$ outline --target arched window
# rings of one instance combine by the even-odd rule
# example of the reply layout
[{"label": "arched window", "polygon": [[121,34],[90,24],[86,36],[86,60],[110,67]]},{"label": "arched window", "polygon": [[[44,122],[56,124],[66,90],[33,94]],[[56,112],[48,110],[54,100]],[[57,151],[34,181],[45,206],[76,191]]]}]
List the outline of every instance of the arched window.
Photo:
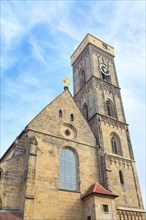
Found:
[{"label": "arched window", "polygon": [[80,74],[80,88],[82,88],[85,84],[86,83],[85,76],[85,72],[82,68],[79,74]]},{"label": "arched window", "polygon": [[72,113],[70,116],[70,120],[73,121],[74,121],[74,115]]},{"label": "arched window", "polygon": [[115,154],[121,155],[122,157],[122,151],[120,138],[119,137],[116,133],[112,133],[111,136],[111,140],[112,152]]},{"label": "arched window", "polygon": [[124,184],[123,172],[120,170],[119,173],[120,183],[123,184]]},{"label": "arched window", "polygon": [[111,78],[109,74],[108,76],[102,73],[102,78],[103,80],[108,82],[111,83]]},{"label": "arched window", "polygon": [[67,148],[66,148],[62,150],[60,157],[60,189],[62,189],[72,191],[77,191],[77,159],[75,153],[71,150]]},{"label": "arched window", "polygon": [[114,107],[112,102],[109,100],[106,102],[107,115],[111,117],[115,117],[114,111]]},{"label": "arched window", "polygon": [[83,107],[83,114],[86,120],[88,120],[88,108],[87,104],[84,104]]},{"label": "arched window", "polygon": [[59,117],[62,118],[62,110],[59,110]]},{"label": "arched window", "polygon": [[117,143],[115,139],[116,138],[112,138],[112,149],[113,153],[118,154],[117,147]]}]

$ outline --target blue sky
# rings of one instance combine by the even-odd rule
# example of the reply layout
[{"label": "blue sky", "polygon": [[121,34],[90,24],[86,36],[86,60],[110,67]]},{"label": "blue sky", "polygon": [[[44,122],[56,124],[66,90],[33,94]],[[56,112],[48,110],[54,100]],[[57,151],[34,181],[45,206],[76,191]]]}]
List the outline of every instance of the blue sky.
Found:
[{"label": "blue sky", "polygon": [[130,125],[130,131],[141,188],[144,200],[145,191],[145,88],[145,1],[73,1],[17,0],[2,0],[1,3],[1,147],[1,156],[34,116],[60,93],[63,91],[63,77],[68,77],[71,83],[70,90],[72,93],[72,69],[70,65],[70,56],[88,32],[114,47],[116,56],[115,61],[124,105],[127,121]]}]

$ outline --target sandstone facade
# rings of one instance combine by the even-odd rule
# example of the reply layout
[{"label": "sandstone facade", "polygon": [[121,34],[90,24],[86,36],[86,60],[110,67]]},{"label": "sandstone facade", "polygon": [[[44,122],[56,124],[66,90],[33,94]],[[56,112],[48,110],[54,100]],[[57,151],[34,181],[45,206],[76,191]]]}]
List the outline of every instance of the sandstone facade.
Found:
[{"label": "sandstone facade", "polygon": [[[144,212],[142,199],[135,164],[128,128],[125,118],[121,96],[114,61],[114,49],[91,35],[88,34],[71,57],[73,69],[74,87],[74,98],[67,88],[53,101],[47,106],[30,122],[19,136],[10,147],[1,159],[0,182],[1,189],[0,194],[0,205],[1,211],[16,210],[22,213],[23,219],[28,220],[101,220],[144,219]],[[87,195],[88,190],[95,182],[104,186],[103,191],[98,190],[92,191]],[[66,155],[71,155],[70,158],[63,157],[62,151]],[[108,190],[107,195],[104,189]]]}]

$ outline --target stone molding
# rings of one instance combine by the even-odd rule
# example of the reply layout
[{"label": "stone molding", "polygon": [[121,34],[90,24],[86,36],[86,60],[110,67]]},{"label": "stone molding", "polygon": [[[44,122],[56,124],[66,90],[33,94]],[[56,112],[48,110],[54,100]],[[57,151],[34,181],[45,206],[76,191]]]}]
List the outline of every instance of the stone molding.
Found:
[{"label": "stone molding", "polygon": [[131,162],[135,162],[135,161],[129,158],[124,157],[119,155],[113,154],[112,154],[105,152],[105,155],[109,157],[113,157],[118,159],[125,160]]},{"label": "stone molding", "polygon": [[[37,131],[33,129],[28,129],[29,131],[34,132],[34,134],[35,136],[37,132],[37,136],[38,138],[39,134],[44,135],[44,137],[42,141],[44,142],[51,143],[51,144],[55,142],[53,141],[56,141],[56,139],[60,139],[60,140],[74,143],[87,146],[89,147],[96,148],[96,145],[89,145],[85,143],[72,140],[67,139],[59,136],[55,136],[50,134],[42,133],[44,132]],[[41,150],[39,149],[41,148],[37,147],[38,150]],[[51,137],[51,141],[50,139]]]},{"label": "stone molding", "polygon": [[120,99],[120,88],[115,86],[114,85],[107,82],[108,81],[103,81],[103,80],[98,78],[94,76],[96,85],[96,87],[100,89],[101,90],[105,90],[107,92],[108,90],[109,93],[113,93],[113,95],[118,96]]},{"label": "stone molding", "polygon": [[119,155],[109,154],[111,153],[105,152],[100,151],[99,154],[101,154],[106,160],[107,158],[112,166],[113,162],[116,167],[117,164],[120,168],[122,166],[124,168],[132,169],[132,162],[136,162],[135,161],[128,158],[123,157]]},{"label": "stone molding", "polygon": [[133,160],[127,159],[129,158],[122,157],[115,155],[110,154],[106,154],[106,157],[109,158],[109,159],[111,166],[114,162],[115,167],[117,164],[120,168],[122,166],[124,168],[132,169],[132,164]]},{"label": "stone molding", "polygon": [[126,207],[122,206],[117,206],[116,209],[119,210],[125,211],[138,212],[145,213],[146,211],[146,210],[137,208]]},{"label": "stone molding", "polygon": [[144,213],[135,211],[129,211],[121,210],[117,210],[117,213],[120,219],[135,219],[144,220],[144,215],[143,217]]},{"label": "stone molding", "polygon": [[125,123],[117,120],[108,116],[103,115],[99,114],[100,116],[101,121],[105,124],[108,124],[110,126],[116,127],[121,129],[122,131],[122,129],[127,130],[127,128],[128,124]]},{"label": "stone molding", "polygon": [[85,86],[84,86],[75,94],[74,98],[76,98],[78,95],[79,93],[81,96],[87,92],[91,89],[93,89],[93,84],[91,84],[95,82],[94,86],[97,88],[100,88],[98,89],[103,90],[104,88],[104,90],[114,94],[114,95],[119,97],[120,99],[120,88],[113,85],[94,76],[93,76],[86,82]]},{"label": "stone molding", "polygon": [[99,50],[100,52],[100,56],[105,57],[106,57],[106,59],[110,60],[112,63],[113,61],[114,56],[113,56],[109,53],[108,52],[108,51],[105,52],[100,49],[101,48],[96,48],[95,46],[91,46],[92,54],[96,54],[94,55],[99,56]]}]

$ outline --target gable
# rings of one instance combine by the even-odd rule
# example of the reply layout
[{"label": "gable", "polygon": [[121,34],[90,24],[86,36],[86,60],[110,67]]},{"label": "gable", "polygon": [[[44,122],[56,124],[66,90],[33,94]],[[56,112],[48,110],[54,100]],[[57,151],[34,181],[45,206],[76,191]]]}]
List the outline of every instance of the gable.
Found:
[{"label": "gable", "polygon": [[76,104],[73,98],[68,90],[65,90],[64,92],[60,94],[57,98],[48,105],[30,122],[27,127],[28,129],[32,130],[60,138],[67,139],[89,145],[95,146],[95,139],[93,134],[89,126]]}]

